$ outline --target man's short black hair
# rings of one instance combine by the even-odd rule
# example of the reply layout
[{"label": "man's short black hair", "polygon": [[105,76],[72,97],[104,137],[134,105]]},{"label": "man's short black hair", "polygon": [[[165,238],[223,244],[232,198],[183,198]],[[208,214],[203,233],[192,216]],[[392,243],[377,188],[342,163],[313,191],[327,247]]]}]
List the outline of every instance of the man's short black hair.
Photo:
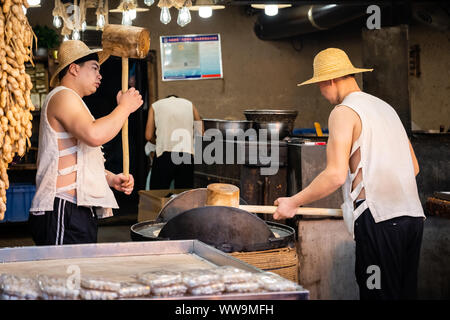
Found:
[{"label": "man's short black hair", "polygon": [[59,81],[63,80],[62,79],[66,74],[69,68],[72,63],[77,64],[82,66],[85,62],[93,60],[99,62],[99,58],[97,53],[92,53],[88,55],[80,58],[71,63],[62,70],[60,71],[58,75]]}]

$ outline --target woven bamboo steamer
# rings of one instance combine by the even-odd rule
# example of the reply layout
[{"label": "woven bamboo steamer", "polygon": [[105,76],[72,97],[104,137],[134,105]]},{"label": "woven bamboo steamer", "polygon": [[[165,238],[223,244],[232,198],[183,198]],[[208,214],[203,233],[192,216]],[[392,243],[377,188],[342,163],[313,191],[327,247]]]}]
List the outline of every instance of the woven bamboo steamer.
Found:
[{"label": "woven bamboo steamer", "polygon": [[336,48],[329,48],[319,52],[314,58],[313,67],[313,78],[296,85],[299,86],[320,82],[338,78],[347,75],[359,73],[364,72],[370,72],[374,69],[355,68],[351,62],[347,54],[343,50]]},{"label": "woven bamboo steamer", "polygon": [[298,282],[299,264],[298,256],[296,248],[285,247],[283,248],[273,249],[261,251],[245,252],[232,252],[230,255],[264,271],[268,271],[273,272],[291,281]]}]

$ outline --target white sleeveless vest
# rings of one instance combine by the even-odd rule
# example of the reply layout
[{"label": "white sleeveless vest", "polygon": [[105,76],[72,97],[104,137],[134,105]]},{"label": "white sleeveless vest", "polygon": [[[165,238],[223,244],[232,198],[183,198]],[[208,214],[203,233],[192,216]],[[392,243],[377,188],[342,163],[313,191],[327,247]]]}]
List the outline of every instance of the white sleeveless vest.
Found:
[{"label": "white sleeveless vest", "polygon": [[181,152],[194,154],[193,139],[193,128],[194,124],[193,111],[193,106],[190,101],[182,98],[169,97],[164,99],[159,100],[152,104],[155,116],[156,138],[156,154],[158,158],[163,152]]},{"label": "white sleeveless vest", "polygon": [[[97,217],[102,218],[112,216],[112,208],[119,208],[114,196],[109,186],[106,179],[103,154],[100,147],[91,147],[84,143],[78,140],[76,189],[78,206],[95,206]],[[70,90],[76,94],[77,93],[69,88],[58,86],[49,93],[41,109],[41,118],[39,130],[39,143],[37,163],[36,186],[36,192],[32,201],[30,212],[52,211],[56,192],[56,184],[58,173],[58,160],[59,156],[57,132],[50,125],[47,116],[47,107],[49,102],[53,95],[61,90]],[[91,116],[94,121],[95,119],[80,96],[80,99],[84,106]]]},{"label": "white sleeveless vest", "polygon": [[[345,183],[342,188],[343,192],[344,202],[342,206],[345,223],[350,233],[354,236],[354,222],[362,213],[365,209],[369,208],[376,223],[401,216],[425,217],[418,193],[413,164],[409,146],[409,140],[400,119],[394,109],[388,104],[379,98],[363,92],[352,92],[337,107],[342,105],[350,108],[358,114],[362,123],[362,130],[359,139],[352,145],[351,156],[360,147],[361,160],[355,172],[349,174]],[[358,196],[363,187],[367,198],[355,211],[353,203]],[[359,171],[362,170],[362,182],[352,190],[352,183]]]}]

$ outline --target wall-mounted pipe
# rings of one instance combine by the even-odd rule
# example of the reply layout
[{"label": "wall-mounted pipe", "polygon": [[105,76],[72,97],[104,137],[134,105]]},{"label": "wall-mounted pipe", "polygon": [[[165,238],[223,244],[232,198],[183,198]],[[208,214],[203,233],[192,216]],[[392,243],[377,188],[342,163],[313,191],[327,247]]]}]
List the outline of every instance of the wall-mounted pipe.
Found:
[{"label": "wall-mounted pipe", "polygon": [[309,5],[287,8],[280,10],[277,16],[267,16],[261,13],[255,23],[254,30],[255,34],[262,40],[275,40],[293,37],[300,35],[329,29],[356,19],[366,15],[367,5],[344,5],[328,4],[326,5]]}]

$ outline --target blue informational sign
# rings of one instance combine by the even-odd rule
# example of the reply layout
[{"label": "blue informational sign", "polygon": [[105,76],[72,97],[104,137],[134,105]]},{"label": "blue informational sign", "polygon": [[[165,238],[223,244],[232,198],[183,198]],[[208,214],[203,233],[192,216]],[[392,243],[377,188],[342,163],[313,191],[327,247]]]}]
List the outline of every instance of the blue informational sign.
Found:
[{"label": "blue informational sign", "polygon": [[220,34],[206,34],[204,35],[195,35],[163,36],[160,37],[162,73],[162,81],[208,79],[223,78],[220,38]]}]

